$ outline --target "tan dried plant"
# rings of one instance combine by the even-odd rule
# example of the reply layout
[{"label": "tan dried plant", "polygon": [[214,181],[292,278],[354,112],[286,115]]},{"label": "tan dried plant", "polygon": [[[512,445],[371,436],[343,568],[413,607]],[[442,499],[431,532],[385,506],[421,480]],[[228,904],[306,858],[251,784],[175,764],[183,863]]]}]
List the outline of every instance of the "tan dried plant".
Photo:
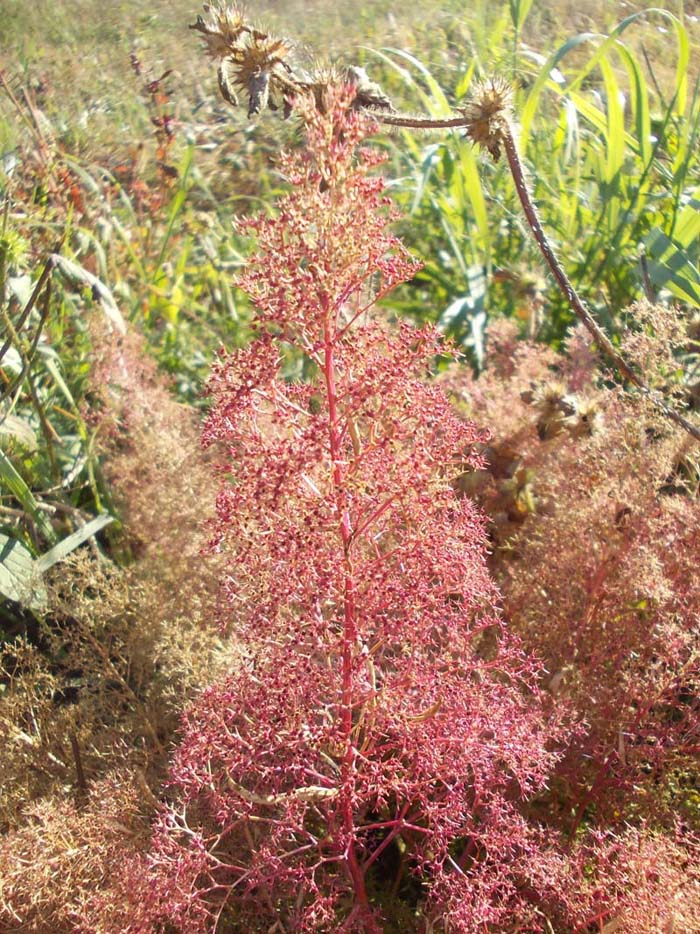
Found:
[{"label": "tan dried plant", "polygon": [[46,934],[91,934],[126,930],[132,918],[125,912],[124,893],[111,889],[125,863],[136,862],[147,847],[150,831],[150,820],[155,802],[147,786],[134,775],[117,770],[92,785],[82,801],[78,802],[58,792],[28,807],[24,825],[4,836],[0,850],[0,930]]},{"label": "tan dried plant", "polygon": [[212,569],[201,554],[207,535],[202,523],[201,492],[210,482],[210,467],[199,451],[197,414],[176,402],[135,334],[119,338],[96,329],[93,334],[96,350],[91,372],[93,411],[98,443],[122,523],[122,532],[112,535],[111,551],[128,565],[122,568],[96,551],[82,550],[63,563],[49,584],[50,604],[43,624],[32,640],[6,645],[1,659],[0,728],[3,756],[0,774],[0,825],[4,834],[0,844],[0,930],[38,931],[125,930],[121,922],[88,921],[88,898],[104,890],[101,913],[118,900],[109,896],[110,867],[131,858],[144,841],[124,828],[131,822],[112,813],[115,808],[133,816],[154,806],[180,717],[189,700],[222,669],[237,665],[237,649],[211,626],[215,597]]},{"label": "tan dried plant", "polygon": [[205,16],[199,16],[191,28],[199,32],[205,43],[208,53],[218,64],[219,87],[225,100],[234,105],[238,104],[237,87],[248,95],[248,116],[270,109],[275,110],[282,104],[288,109],[288,98],[297,91],[299,79],[295,77],[290,62],[292,46],[287,40],[272,36],[261,30],[247,24],[241,11],[236,7],[219,3],[204,5]]}]

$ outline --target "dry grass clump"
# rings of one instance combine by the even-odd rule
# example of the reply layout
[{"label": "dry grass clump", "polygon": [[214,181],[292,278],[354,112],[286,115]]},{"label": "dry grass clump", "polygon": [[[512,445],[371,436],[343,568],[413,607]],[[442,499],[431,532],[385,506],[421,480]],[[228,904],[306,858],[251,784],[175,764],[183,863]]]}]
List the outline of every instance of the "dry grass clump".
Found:
[{"label": "dry grass clump", "polygon": [[4,931],[28,931],[44,934],[127,930],[130,918],[123,913],[124,893],[111,889],[112,882],[118,879],[126,861],[137,862],[148,840],[152,800],[145,785],[132,774],[113,772],[89,787],[80,803],[58,792],[27,808],[23,825],[5,836],[0,851],[0,928]]},{"label": "dry grass clump", "polygon": [[223,641],[210,625],[215,600],[211,562],[202,555],[206,535],[201,512],[202,490],[208,486],[210,468],[199,451],[197,415],[174,400],[136,337],[103,335],[92,375],[94,385],[90,418],[95,422],[123,527],[109,549],[129,563],[122,568],[97,551],[83,550],[59,566],[49,583],[50,609],[32,637],[4,646],[0,702],[0,737],[4,746],[0,823],[5,834],[0,843],[0,930],[126,930],[126,921],[99,921],[120,899],[106,895],[98,908],[90,900],[109,885],[114,868],[144,848],[148,833],[146,813],[156,802],[180,714],[190,698],[219,671],[236,664],[236,647]]},{"label": "dry grass clump", "polygon": [[210,617],[216,581],[215,556],[205,554],[208,533],[203,503],[210,503],[205,491],[210,487],[213,455],[201,449],[199,415],[193,408],[177,402],[155,362],[148,356],[143,339],[132,331],[123,338],[98,330],[95,334],[96,349],[91,374],[93,389],[93,418],[96,423],[105,471],[118,510],[124,524],[124,534],[118,545],[124,558],[138,566],[138,579],[156,588],[159,618],[178,619],[195,628]]},{"label": "dry grass clump", "polygon": [[[17,640],[5,654],[0,672],[2,691],[0,695],[0,741],[3,750],[2,767],[0,774],[0,826],[3,831],[17,825],[26,802],[50,792],[56,785],[69,780],[71,766],[69,737],[72,724],[56,723],[53,700],[58,690],[59,680],[49,669],[40,650],[24,640]],[[56,732],[50,737],[45,726],[50,719]]]}]

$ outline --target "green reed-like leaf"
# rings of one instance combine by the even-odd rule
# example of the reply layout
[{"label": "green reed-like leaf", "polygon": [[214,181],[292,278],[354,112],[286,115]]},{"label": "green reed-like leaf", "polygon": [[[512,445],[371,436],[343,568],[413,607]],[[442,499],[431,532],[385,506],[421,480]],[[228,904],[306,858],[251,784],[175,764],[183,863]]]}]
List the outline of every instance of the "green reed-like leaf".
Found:
[{"label": "green reed-like leaf", "polygon": [[[417,58],[404,50],[386,47],[382,50],[368,49],[366,50],[383,61],[402,78],[407,87],[411,88],[418,95],[422,105],[431,116],[438,117],[448,116],[452,111],[448,100],[444,92],[427,67]],[[425,83],[430,93],[426,93],[419,82],[408,69],[395,60],[392,56],[406,62],[416,70]]]},{"label": "green reed-like leaf", "polygon": [[660,289],[665,288],[682,301],[700,307],[700,269],[692,262],[687,253],[678,243],[672,240],[661,230],[656,228],[645,238],[644,245],[648,256],[647,263],[649,276],[653,285]]},{"label": "green reed-like leaf", "polygon": [[0,533],[0,598],[8,599],[33,610],[40,611],[46,608],[47,592],[41,576],[29,551],[20,541]]},{"label": "green reed-like leaf", "polygon": [[0,484],[16,499],[47,541],[53,544],[56,540],[56,535],[51,525],[29,487],[4,452],[0,449]]},{"label": "green reed-like leaf", "polygon": [[43,573],[55,564],[64,559],[78,547],[114,521],[114,517],[105,513],[96,517],[70,535],[63,539],[34,562],[36,570]]}]

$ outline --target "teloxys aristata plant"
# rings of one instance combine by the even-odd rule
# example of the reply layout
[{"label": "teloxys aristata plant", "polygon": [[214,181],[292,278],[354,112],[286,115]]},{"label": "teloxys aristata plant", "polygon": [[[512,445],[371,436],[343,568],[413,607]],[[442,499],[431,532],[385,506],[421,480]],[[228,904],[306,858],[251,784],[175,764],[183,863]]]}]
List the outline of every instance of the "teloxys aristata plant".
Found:
[{"label": "teloxys aristata plant", "polygon": [[[255,930],[311,931],[470,930],[529,913],[529,894],[545,874],[538,832],[526,825],[518,806],[545,782],[555,758],[548,745],[562,732],[543,704],[536,665],[504,630],[486,565],[484,526],[478,510],[455,493],[453,478],[483,436],[473,424],[457,418],[441,389],[424,378],[442,345],[434,328],[388,327],[372,319],[376,299],[413,275],[416,265],[386,227],[392,213],[375,170],[379,157],[361,146],[370,124],[355,107],[356,88],[328,85],[322,95],[298,92],[293,105],[305,124],[308,145],[300,154],[279,159],[293,192],[279,202],[277,214],[245,222],[259,245],[239,283],[257,307],[256,340],[246,349],[220,358],[209,384],[213,403],[204,439],[228,451],[218,494],[215,545],[229,563],[222,585],[221,620],[238,634],[248,659],[238,671],[209,688],[189,712],[172,771],[173,800],[156,828],[146,889],[136,884],[140,906],[150,906],[141,931],[169,922],[182,931]],[[268,43],[222,11],[221,20],[245,67],[247,50]],[[307,380],[285,380],[283,362],[291,350],[306,361]],[[269,94],[285,87],[290,71],[276,61],[270,65]]]},{"label": "teloxys aristata plant", "polygon": [[[675,409],[659,391],[649,386],[639,369],[622,356],[579,295],[566,274],[545,232],[535,206],[515,138],[512,88],[500,75],[477,83],[468,103],[452,117],[441,119],[396,113],[389,99],[361,68],[351,67],[342,76],[356,87],[353,107],[371,109],[377,121],[384,125],[421,130],[463,129],[470,140],[487,150],[496,162],[505,155],[528,226],[551,274],[577,317],[584,325],[600,350],[621,376],[666,416],[700,442],[700,428]],[[234,86],[245,92],[249,101],[249,115],[267,108],[277,109],[276,96],[283,103],[285,114],[289,113],[290,103],[296,94],[312,91],[318,108],[323,109],[324,90],[328,83],[329,75],[307,76],[296,72],[290,63],[291,46],[286,40],[276,39],[246,24],[243,14],[237,7],[205,5],[206,17],[199,17],[193,28],[201,33],[210,55],[218,62],[219,83],[223,97],[232,104],[238,104]]]}]

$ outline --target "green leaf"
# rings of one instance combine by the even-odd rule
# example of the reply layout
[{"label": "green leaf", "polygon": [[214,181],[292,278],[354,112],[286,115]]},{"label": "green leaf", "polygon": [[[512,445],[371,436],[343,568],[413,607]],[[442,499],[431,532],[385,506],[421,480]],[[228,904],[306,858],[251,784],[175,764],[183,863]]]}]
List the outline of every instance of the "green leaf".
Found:
[{"label": "green leaf", "polygon": [[74,284],[86,286],[90,288],[97,299],[109,321],[121,335],[126,332],[125,322],[111,292],[103,282],[79,264],[59,254],[53,254],[53,259],[57,267],[68,280]]},{"label": "green leaf", "polygon": [[10,414],[0,416],[0,440],[5,437],[14,439],[30,452],[36,451],[37,446],[37,440],[34,430],[26,419]]},{"label": "green leaf", "polygon": [[622,42],[617,42],[616,47],[627,69],[630,81],[631,102],[635,125],[635,134],[638,142],[641,159],[646,166],[652,155],[651,126],[649,107],[649,97],[646,82],[640,65],[636,57],[632,53]]},{"label": "green leaf", "polygon": [[[424,106],[431,116],[436,118],[449,116],[453,113],[448,100],[439,84],[424,64],[414,56],[404,50],[389,47],[382,50],[368,48],[367,51],[381,59],[399,74],[407,85],[417,92]],[[427,94],[408,69],[394,61],[391,55],[410,63],[423,78],[430,92]]]},{"label": "green leaf", "polygon": [[56,540],[56,535],[51,525],[28,486],[7,456],[0,449],[0,486],[4,486],[18,501],[26,512],[33,520],[47,541],[53,544]]},{"label": "green leaf", "polygon": [[106,526],[113,522],[114,518],[107,513],[103,513],[92,520],[84,526],[64,539],[35,561],[35,566],[41,574],[58,562],[64,559],[78,547]]},{"label": "green leaf", "polygon": [[521,31],[523,26],[532,6],[533,0],[509,0],[511,18],[513,25],[517,32]]},{"label": "green leaf", "polygon": [[643,242],[649,258],[647,265],[650,278],[656,288],[665,288],[681,300],[700,307],[700,271],[691,261],[683,249],[657,228],[649,233]]},{"label": "green leaf", "polygon": [[688,248],[700,238],[700,189],[696,189],[693,196],[680,212],[677,218],[673,231],[673,239],[682,246]]},{"label": "green leaf", "polygon": [[34,610],[45,609],[47,602],[47,592],[30,553],[22,543],[17,540],[0,533],[0,595]]}]

